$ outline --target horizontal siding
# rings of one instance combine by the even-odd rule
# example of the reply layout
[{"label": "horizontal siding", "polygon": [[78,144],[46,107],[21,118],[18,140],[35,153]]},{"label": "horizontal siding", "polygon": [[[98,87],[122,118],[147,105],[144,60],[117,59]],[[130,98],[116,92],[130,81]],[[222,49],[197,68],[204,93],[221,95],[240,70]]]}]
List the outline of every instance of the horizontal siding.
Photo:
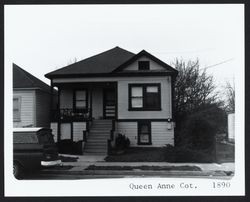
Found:
[{"label": "horizontal siding", "polygon": [[120,133],[124,135],[129,138],[130,142],[130,146],[137,146],[137,122],[118,122],[117,125],[117,133]]},{"label": "horizontal siding", "polygon": [[83,140],[83,130],[86,130],[86,122],[73,122],[73,141],[78,141]]},{"label": "horizontal siding", "polygon": [[59,132],[61,132],[61,136],[60,139],[62,140],[67,139],[71,139],[71,123],[61,123],[60,126],[61,131]]},{"label": "horizontal siding", "polygon": [[36,93],[36,126],[39,127],[49,127],[50,113],[50,94],[47,93],[39,90],[37,90]]},{"label": "horizontal siding", "polygon": [[27,127],[25,126],[35,127],[34,115],[35,97],[35,90],[14,90],[13,95],[14,97],[17,96],[21,98],[21,106],[20,121],[18,122],[14,122],[14,127]]},{"label": "horizontal siding", "polygon": [[[174,131],[172,127],[172,123],[162,122],[156,122],[152,121],[151,124],[151,129],[152,145],[138,145],[137,142],[138,135],[137,134],[138,132],[137,127],[137,122],[119,122],[117,123],[117,127],[116,134],[120,133],[125,135],[125,136],[129,138],[131,147],[162,147],[168,145],[166,144],[174,145]],[[171,127],[169,129],[169,123]]]},{"label": "horizontal siding", "polygon": [[54,138],[54,141],[57,142],[58,130],[58,126],[56,122],[52,122],[51,124],[50,122],[50,128],[52,129],[52,133]]},{"label": "horizontal siding", "polygon": [[151,126],[152,140],[152,146],[156,147],[160,147],[168,145],[166,144],[174,145],[174,131],[172,125],[172,123],[162,122],[151,122]]}]

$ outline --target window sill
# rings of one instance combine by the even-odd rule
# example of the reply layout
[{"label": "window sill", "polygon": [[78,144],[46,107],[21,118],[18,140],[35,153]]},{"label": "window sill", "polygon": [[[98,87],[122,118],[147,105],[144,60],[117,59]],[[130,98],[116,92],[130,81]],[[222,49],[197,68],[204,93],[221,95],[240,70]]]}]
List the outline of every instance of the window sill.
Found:
[{"label": "window sill", "polygon": [[129,108],[128,111],[162,111],[162,109],[160,108],[154,108],[156,109],[148,108]]}]

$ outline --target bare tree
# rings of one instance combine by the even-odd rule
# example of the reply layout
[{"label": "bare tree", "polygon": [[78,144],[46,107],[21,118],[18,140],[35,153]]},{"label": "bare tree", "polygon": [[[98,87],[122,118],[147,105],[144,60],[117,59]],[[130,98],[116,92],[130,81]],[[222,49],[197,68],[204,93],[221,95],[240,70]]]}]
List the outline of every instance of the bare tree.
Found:
[{"label": "bare tree", "polygon": [[175,84],[175,107],[176,119],[177,123],[187,115],[191,113],[196,111],[204,106],[211,104],[219,103],[217,98],[217,94],[215,91],[215,87],[212,76],[207,74],[205,69],[200,69],[199,60],[184,62],[186,61],[176,59],[173,65],[179,72]]}]

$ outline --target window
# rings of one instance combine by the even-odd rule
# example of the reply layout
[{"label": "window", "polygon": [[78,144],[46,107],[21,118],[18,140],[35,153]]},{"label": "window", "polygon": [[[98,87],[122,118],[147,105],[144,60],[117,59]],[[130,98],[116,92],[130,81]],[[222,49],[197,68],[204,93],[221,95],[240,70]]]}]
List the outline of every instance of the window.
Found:
[{"label": "window", "polygon": [[138,144],[141,145],[145,145],[152,144],[151,141],[151,122],[149,121],[139,121],[138,124]]},{"label": "window", "polygon": [[160,84],[129,84],[129,110],[161,110],[161,101]]},{"label": "window", "polygon": [[75,90],[74,97],[74,108],[77,109],[86,109],[87,107],[87,91],[85,90]]},{"label": "window", "polygon": [[18,122],[21,121],[21,98],[19,97],[14,97],[13,100],[13,120],[14,122]]},{"label": "window", "polygon": [[138,69],[141,70],[149,70],[150,68],[149,61],[138,61]]}]

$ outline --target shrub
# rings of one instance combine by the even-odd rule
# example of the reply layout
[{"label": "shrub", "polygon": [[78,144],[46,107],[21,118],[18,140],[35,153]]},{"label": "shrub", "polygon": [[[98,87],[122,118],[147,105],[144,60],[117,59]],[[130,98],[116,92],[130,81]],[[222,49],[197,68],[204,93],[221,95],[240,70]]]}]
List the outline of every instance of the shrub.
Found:
[{"label": "shrub", "polygon": [[191,115],[187,120],[184,125],[182,130],[180,132],[180,136],[178,137],[182,140],[180,140],[180,146],[182,147],[186,147],[187,149],[200,150],[209,150],[213,149],[215,138],[216,129],[214,128],[209,119],[208,119],[203,116],[200,115],[202,114],[196,113],[198,114]]},{"label": "shrub", "polygon": [[61,140],[61,141],[56,143],[58,148],[58,152],[60,153],[67,154],[82,154],[82,141],[74,142],[70,139],[63,139],[65,140]]},{"label": "shrub", "polygon": [[183,162],[204,163],[210,163],[215,161],[215,157],[213,153],[212,153],[208,150],[194,150],[183,146],[181,147],[175,147],[167,146],[169,147],[165,147],[164,157],[165,161],[170,162]]},{"label": "shrub", "polygon": [[126,137],[126,136],[119,133],[115,139],[115,145],[116,149],[121,150],[123,150],[129,147],[130,146],[130,142],[129,138]]}]

